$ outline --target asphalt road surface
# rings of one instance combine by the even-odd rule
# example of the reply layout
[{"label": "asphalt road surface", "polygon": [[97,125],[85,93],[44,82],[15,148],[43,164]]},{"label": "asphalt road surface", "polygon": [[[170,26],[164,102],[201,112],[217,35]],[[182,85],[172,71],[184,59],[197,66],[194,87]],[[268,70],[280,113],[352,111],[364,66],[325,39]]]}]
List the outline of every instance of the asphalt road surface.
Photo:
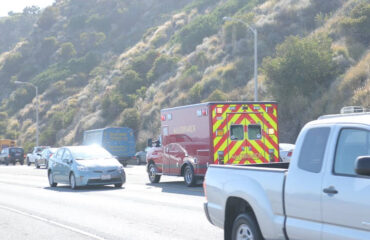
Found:
[{"label": "asphalt road surface", "polygon": [[190,189],[184,185],[182,178],[168,177],[162,177],[161,182],[153,185],[149,183],[144,166],[126,166],[127,183],[119,189],[112,186],[94,187],[87,187],[71,191],[68,185],[59,185],[55,188],[49,187],[45,169],[36,169],[32,166],[8,166],[0,165],[0,240],[37,239],[59,240],[72,239],[99,239],[172,240],[189,240],[194,239],[217,240],[223,239],[223,231],[215,227],[208,222],[203,211],[204,194],[201,185]]}]

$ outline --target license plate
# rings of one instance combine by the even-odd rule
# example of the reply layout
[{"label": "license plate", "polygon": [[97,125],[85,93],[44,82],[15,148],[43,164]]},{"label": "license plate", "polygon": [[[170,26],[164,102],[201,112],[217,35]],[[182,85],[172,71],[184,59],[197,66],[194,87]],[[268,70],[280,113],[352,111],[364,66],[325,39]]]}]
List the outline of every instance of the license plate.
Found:
[{"label": "license plate", "polygon": [[14,154],[17,156],[18,156],[22,155],[19,153]]},{"label": "license plate", "polygon": [[101,175],[101,179],[104,180],[110,180],[111,179],[111,175]]}]

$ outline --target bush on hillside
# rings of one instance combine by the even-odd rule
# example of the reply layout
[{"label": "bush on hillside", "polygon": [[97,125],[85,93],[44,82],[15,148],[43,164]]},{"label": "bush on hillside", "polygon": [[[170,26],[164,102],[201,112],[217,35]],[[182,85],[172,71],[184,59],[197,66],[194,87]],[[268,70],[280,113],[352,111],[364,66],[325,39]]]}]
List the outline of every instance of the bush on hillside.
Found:
[{"label": "bush on hillside", "polygon": [[76,55],[76,51],[74,46],[73,43],[69,42],[65,42],[67,43],[63,43],[58,50],[58,55],[61,59],[61,60],[65,61],[70,59],[71,58]]},{"label": "bush on hillside", "polygon": [[58,8],[54,7],[47,7],[42,13],[37,23],[37,24],[41,29],[46,30],[50,29],[57,21],[57,20],[59,13]]},{"label": "bush on hillside", "polygon": [[269,57],[263,60],[263,69],[266,75],[271,94],[275,96],[277,100],[284,99],[290,99],[287,101],[292,101],[293,97],[299,95],[309,97],[313,97],[316,93],[325,91],[336,75],[336,67],[333,58],[333,53],[331,49],[331,39],[323,35],[311,38],[288,37],[283,43],[277,46],[276,51],[276,58]]},{"label": "bush on hillside", "polygon": [[218,89],[217,89],[211,93],[208,97],[208,98],[204,100],[204,102],[215,101],[226,101],[228,98],[227,94],[226,94],[222,91]]},{"label": "bush on hillside", "polygon": [[153,50],[150,50],[146,53],[142,55],[136,56],[138,57],[133,58],[131,65],[131,68],[139,74],[140,78],[145,79],[146,79],[147,74],[152,68],[155,61],[160,55],[157,51],[152,49]]},{"label": "bush on hillside", "polygon": [[156,59],[151,70],[147,73],[147,78],[150,83],[152,83],[157,80],[158,80],[158,78],[164,75],[171,74],[177,67],[178,58],[170,57],[166,55],[162,55]]},{"label": "bush on hillside", "polygon": [[133,93],[142,86],[144,85],[144,80],[141,78],[140,77],[138,73],[132,70],[128,70],[128,71],[124,73],[124,75],[120,78],[116,79],[117,83],[116,82],[117,90],[120,94],[129,94]]},{"label": "bush on hillside", "polygon": [[136,137],[139,129],[140,123],[140,116],[138,111],[134,108],[128,108],[124,110],[121,116],[121,120],[119,124],[120,126],[132,128]]},{"label": "bush on hillside", "polygon": [[9,76],[16,74],[19,70],[21,65],[24,60],[24,58],[21,53],[17,52],[16,52],[7,56],[7,57],[3,66],[2,70]]},{"label": "bush on hillside", "polygon": [[370,3],[363,2],[363,3],[358,4],[351,12],[349,17],[344,18],[341,22],[341,26],[344,32],[348,37],[353,38],[362,43],[366,45],[370,44]]}]

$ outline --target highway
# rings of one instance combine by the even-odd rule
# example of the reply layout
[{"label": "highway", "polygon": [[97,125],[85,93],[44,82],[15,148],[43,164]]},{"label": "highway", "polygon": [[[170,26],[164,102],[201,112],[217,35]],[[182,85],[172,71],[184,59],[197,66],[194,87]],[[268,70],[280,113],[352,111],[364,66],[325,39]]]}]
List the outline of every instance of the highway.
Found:
[{"label": "highway", "polygon": [[127,183],[121,188],[116,188],[112,186],[88,187],[72,190],[66,185],[59,185],[55,188],[49,187],[45,169],[37,169],[33,166],[8,166],[0,165],[0,236],[1,240],[30,239],[46,239],[50,240],[75,239],[126,239],[177,240],[206,239],[219,240],[223,239],[223,231],[215,227],[208,222],[203,211],[204,194],[201,185],[190,189],[184,185],[182,178],[162,177],[161,182],[154,185],[150,184],[144,166],[129,166],[125,168],[127,176]]}]

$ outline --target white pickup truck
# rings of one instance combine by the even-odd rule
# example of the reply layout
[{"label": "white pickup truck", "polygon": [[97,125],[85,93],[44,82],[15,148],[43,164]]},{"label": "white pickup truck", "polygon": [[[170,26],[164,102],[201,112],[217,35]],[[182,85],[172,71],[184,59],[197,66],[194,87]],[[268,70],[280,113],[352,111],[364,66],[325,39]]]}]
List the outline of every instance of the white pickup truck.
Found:
[{"label": "white pickup truck", "polygon": [[204,184],[207,201],[204,205],[206,216],[211,223],[224,229],[224,240],[250,239],[257,240],[293,239],[322,240],[347,240],[352,239],[370,240],[370,113],[359,114],[331,115],[321,117],[315,121],[308,123],[302,130],[298,136],[295,149],[290,163],[282,163],[262,165],[237,165],[233,166],[211,165],[207,171]]}]

